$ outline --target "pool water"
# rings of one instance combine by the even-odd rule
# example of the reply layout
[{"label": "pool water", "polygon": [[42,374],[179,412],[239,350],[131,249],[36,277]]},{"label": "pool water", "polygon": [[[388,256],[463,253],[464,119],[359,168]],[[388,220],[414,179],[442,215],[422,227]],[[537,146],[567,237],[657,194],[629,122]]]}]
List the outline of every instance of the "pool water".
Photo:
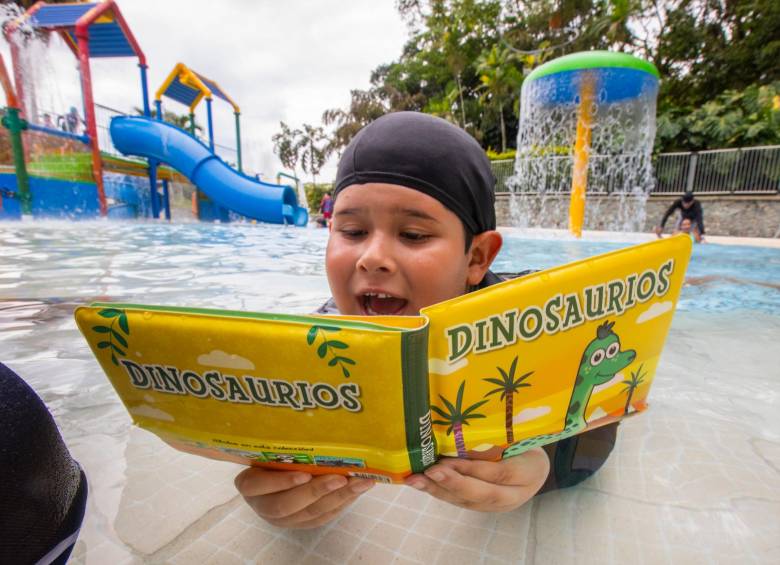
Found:
[{"label": "pool water", "polygon": [[[288,532],[264,524],[249,511],[231,484],[240,467],[179,453],[133,426],[75,326],[71,312],[77,305],[96,300],[300,313],[311,311],[329,296],[323,263],[327,231],[258,225],[161,224],[97,222],[25,222],[0,224],[0,359],[25,378],[49,406],[71,451],[85,469],[90,482],[88,514],[72,561],[77,563],[304,562],[538,563],[562,562],[776,562],[780,528],[780,250],[756,247],[697,245],[650,399],[651,411],[622,424],[616,449],[600,473],[576,488],[549,493],[508,514],[482,514],[454,508],[405,487],[375,486],[333,524],[314,531]],[[494,270],[509,271],[548,267],[629,245],[631,241],[569,241],[509,230]]]}]

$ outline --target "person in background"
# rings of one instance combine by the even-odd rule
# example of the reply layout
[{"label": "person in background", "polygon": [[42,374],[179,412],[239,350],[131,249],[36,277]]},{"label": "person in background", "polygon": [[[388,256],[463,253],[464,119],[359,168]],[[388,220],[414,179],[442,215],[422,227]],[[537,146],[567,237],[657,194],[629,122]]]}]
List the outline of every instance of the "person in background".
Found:
[{"label": "person in background", "polygon": [[686,191],[682,197],[674,201],[665,213],[659,225],[655,227],[655,232],[658,237],[662,237],[664,227],[668,219],[676,210],[680,210],[680,216],[675,227],[675,233],[679,231],[683,221],[687,219],[690,224],[690,229],[688,233],[692,234],[696,242],[700,243],[704,241],[704,233],[703,210],[700,202],[696,200],[692,192]]},{"label": "person in background", "polygon": [[56,127],[52,119],[50,114],[46,113],[44,114],[43,115],[43,121],[42,125],[45,127],[52,129],[55,129]]},{"label": "person in background", "polygon": [[80,129],[80,125],[85,125],[84,120],[80,116],[76,108],[72,106],[69,111],[64,117],[63,124],[63,129],[69,133],[78,134]]},{"label": "person in background", "polygon": [[319,206],[319,211],[322,215],[322,218],[318,220],[318,224],[326,228],[329,224],[332,216],[334,203],[330,190],[323,195],[323,196]]}]

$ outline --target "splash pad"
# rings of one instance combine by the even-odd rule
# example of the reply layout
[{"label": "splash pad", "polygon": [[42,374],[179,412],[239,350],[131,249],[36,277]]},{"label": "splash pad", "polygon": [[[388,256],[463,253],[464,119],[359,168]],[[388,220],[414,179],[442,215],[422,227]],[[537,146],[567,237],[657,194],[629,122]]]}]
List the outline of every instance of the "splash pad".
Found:
[{"label": "splash pad", "polygon": [[[644,223],[646,198],[653,187],[651,156],[655,132],[656,99],[658,90],[658,71],[651,63],[627,54],[602,51],[593,51],[572,54],[555,59],[535,69],[524,81],[521,94],[521,113],[514,176],[509,180],[513,224],[520,227],[551,227],[546,221],[568,203],[568,228],[573,235],[580,237],[584,227],[622,231],[641,231]],[[586,210],[586,193],[598,197]]]}]

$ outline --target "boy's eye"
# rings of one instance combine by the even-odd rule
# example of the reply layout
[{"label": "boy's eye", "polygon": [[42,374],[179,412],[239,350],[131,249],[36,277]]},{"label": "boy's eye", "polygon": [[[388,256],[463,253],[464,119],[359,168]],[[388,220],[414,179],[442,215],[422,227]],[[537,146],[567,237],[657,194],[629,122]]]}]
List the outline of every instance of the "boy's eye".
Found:
[{"label": "boy's eye", "polygon": [[355,238],[360,237],[366,234],[366,230],[361,229],[357,228],[342,228],[337,231],[347,238]]},{"label": "boy's eye", "polygon": [[415,242],[420,242],[428,240],[431,236],[427,234],[418,232],[405,231],[400,233],[401,237],[407,240]]}]

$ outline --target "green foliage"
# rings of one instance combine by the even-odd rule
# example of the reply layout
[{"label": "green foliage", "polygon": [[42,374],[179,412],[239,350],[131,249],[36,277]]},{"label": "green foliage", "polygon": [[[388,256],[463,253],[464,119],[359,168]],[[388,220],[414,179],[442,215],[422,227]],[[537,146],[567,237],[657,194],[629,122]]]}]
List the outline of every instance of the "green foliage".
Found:
[{"label": "green foliage", "polygon": [[316,177],[324,165],[330,153],[330,144],[322,127],[307,124],[303,124],[301,129],[293,129],[283,122],[280,122],[281,131],[272,136],[273,148],[275,153],[286,168],[292,169],[293,173],[297,178],[297,165],[300,164],[304,172],[312,175],[313,184],[316,184]]},{"label": "green foliage", "polygon": [[492,161],[510,160],[514,160],[516,155],[516,150],[512,149],[499,153],[489,148],[486,152],[488,158]]},{"label": "green foliage", "polygon": [[684,108],[672,107],[660,112],[657,119],[656,152],[748,146],[780,144],[780,103],[775,101],[780,99],[780,80],[770,84],[761,86],[755,84],[741,90],[727,90],[697,108]]},{"label": "green foliage", "polygon": [[[122,310],[111,308],[103,308],[98,313],[99,316],[108,320],[111,320],[110,325],[96,325],[92,327],[93,331],[108,338],[97,343],[98,349],[107,349],[111,355],[111,360],[114,365],[119,365],[116,355],[126,357],[126,351],[120,347],[128,348],[128,343],[126,338],[130,333],[126,312]],[[115,326],[117,323],[119,331]]]},{"label": "green foliage", "polygon": [[327,140],[327,152],[341,150],[360,128],[386,112],[406,110],[424,111],[448,120],[464,128],[486,148],[500,148],[502,153],[516,146],[520,89],[523,77],[541,63],[572,52],[600,49],[628,52],[653,62],[661,72],[657,150],[717,148],[748,144],[777,143],[777,116],[767,110],[765,89],[776,93],[780,72],[780,3],[775,0],[691,0],[663,3],[647,0],[559,0],[555,2],[530,0],[396,0],[397,9],[410,28],[410,36],[397,60],[378,66],[371,74],[371,87],[366,90],[352,90],[349,108],[327,110],[323,115],[324,126],[334,127]]},{"label": "green foliage", "polygon": [[353,366],[357,364],[354,360],[337,351],[349,349],[348,344],[336,339],[329,338],[327,334],[331,334],[341,331],[337,326],[317,325],[313,325],[307,333],[307,345],[314,346],[318,336],[322,341],[317,347],[316,352],[318,357],[324,360],[329,354],[331,357],[328,362],[328,367],[334,367],[338,365],[341,370],[344,377],[349,378],[351,375],[347,365]]}]

